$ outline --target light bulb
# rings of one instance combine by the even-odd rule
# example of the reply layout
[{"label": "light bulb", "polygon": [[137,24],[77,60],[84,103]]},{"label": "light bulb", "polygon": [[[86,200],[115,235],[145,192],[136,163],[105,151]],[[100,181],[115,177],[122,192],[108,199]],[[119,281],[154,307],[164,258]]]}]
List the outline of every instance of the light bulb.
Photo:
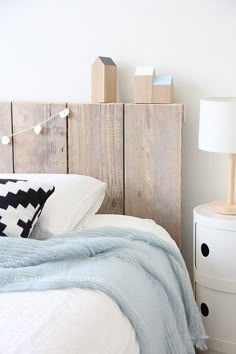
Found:
[{"label": "light bulb", "polygon": [[38,135],[41,133],[42,128],[40,124],[36,125],[33,129],[35,134]]},{"label": "light bulb", "polygon": [[59,111],[59,115],[61,118],[65,118],[69,115],[70,111],[68,108],[65,108],[65,109],[60,112]]},{"label": "light bulb", "polygon": [[11,139],[7,136],[3,136],[1,140],[2,141],[2,145],[6,145],[9,144],[10,140]]}]

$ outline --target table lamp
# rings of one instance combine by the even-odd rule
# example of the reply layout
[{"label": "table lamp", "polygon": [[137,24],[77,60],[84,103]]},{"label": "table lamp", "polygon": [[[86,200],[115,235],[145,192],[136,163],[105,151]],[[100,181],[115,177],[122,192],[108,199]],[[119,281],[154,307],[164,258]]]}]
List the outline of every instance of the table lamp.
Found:
[{"label": "table lamp", "polygon": [[210,98],[202,99],[200,103],[199,141],[199,148],[204,151],[223,153],[227,153],[229,157],[228,170],[228,180],[227,201],[216,201],[212,202],[212,208],[215,212],[223,214],[236,215],[236,204],[234,204],[235,165],[236,149],[236,97],[230,97],[228,98]]}]

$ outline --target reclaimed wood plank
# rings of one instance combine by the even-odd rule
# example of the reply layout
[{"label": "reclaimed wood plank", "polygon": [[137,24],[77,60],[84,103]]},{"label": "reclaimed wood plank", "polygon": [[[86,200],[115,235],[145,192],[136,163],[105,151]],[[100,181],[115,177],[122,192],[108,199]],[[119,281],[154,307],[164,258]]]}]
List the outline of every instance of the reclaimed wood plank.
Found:
[{"label": "reclaimed wood plank", "polygon": [[[12,134],[12,130],[11,109],[11,102],[0,102],[0,136],[6,136]],[[13,147],[12,138],[11,141],[8,145],[2,145],[0,140],[0,173],[12,173],[13,171]]]},{"label": "reclaimed wood plank", "polygon": [[[57,117],[42,125],[42,130],[40,135],[36,135],[33,130],[14,136],[14,168],[16,173],[67,173],[67,124],[66,119]],[[40,103],[29,102],[12,102],[13,124],[13,133],[17,132],[37,124],[67,107],[65,103],[59,104]]]},{"label": "reclaimed wood plank", "polygon": [[69,173],[73,173],[87,175],[94,177],[107,183],[107,189],[105,199],[99,213],[104,213],[123,214],[123,104],[74,104],[72,103],[67,105],[71,112],[70,118],[68,122],[68,141],[69,163]]},{"label": "reclaimed wood plank", "polygon": [[146,218],[151,218],[166,229],[179,246],[181,242],[181,160],[183,104],[157,105],[153,104],[125,104],[125,214]]}]

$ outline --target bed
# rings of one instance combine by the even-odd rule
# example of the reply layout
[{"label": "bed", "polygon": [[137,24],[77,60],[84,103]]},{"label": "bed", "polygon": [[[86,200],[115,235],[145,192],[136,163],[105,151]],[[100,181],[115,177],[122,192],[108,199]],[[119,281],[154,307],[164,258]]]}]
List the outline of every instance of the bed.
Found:
[{"label": "bed", "polygon": [[[0,339],[0,353],[9,353],[26,354],[37,353],[52,354],[69,353],[74,354],[78,353],[115,354],[122,353],[137,354],[141,351],[133,327],[115,302],[102,292],[86,289],[71,288],[60,290],[50,290],[42,292],[30,292],[4,293],[0,294],[0,311],[1,315],[0,324],[0,332],[5,334]],[[129,227],[154,232],[171,242],[171,238],[166,233],[160,232],[160,228],[152,221],[132,217],[115,215],[95,215],[87,227],[92,228],[106,226]],[[14,328],[14,336],[11,332]]]},{"label": "bed", "polygon": [[[96,200],[90,200],[91,205],[82,216],[79,208],[80,222],[66,219],[72,215],[78,217],[77,213],[67,212],[50,204],[50,196],[31,235],[30,250],[57,244],[59,254],[64,252],[63,247],[73,248],[78,238],[78,245],[86,246],[90,253],[88,259],[98,255],[99,262],[89,268],[107,275],[109,266],[118,264],[130,245],[130,241],[134,241],[135,247],[126,255],[132,259],[127,267],[127,274],[135,274],[143,260],[141,255],[135,269],[131,269],[137,259],[136,251],[146,254],[157,277],[162,277],[165,285],[165,297],[172,306],[159,309],[158,296],[152,297],[153,305],[147,302],[143,307],[141,294],[145,291],[140,284],[155,286],[161,297],[163,293],[163,286],[147,273],[148,261],[141,268],[139,281],[130,280],[131,287],[135,288],[137,296],[131,293],[126,282],[127,300],[133,296],[134,301],[125,307],[125,296],[121,297],[121,301],[104,287],[86,285],[78,281],[72,286],[45,286],[37,280],[29,281],[28,274],[24,273],[31,264],[21,264],[20,270],[27,281],[3,282],[0,291],[0,333],[0,353],[9,354],[85,353],[164,354],[194,354],[193,344],[205,350],[205,335],[199,314],[195,305],[189,280],[178,247],[181,243],[180,231],[181,219],[181,143],[183,111],[183,105],[131,105],[115,104],[101,105],[30,103],[0,103],[0,114],[9,115],[11,124],[4,123],[4,128],[14,132],[40,120],[46,115],[67,106],[70,110],[68,121],[51,122],[37,141],[28,133],[14,137],[14,143],[0,149],[4,160],[0,171],[8,174],[2,174],[0,178],[35,179],[43,177],[47,180],[60,174],[59,180],[68,178],[65,185],[73,186],[73,174],[89,175],[104,182],[107,187],[104,199],[96,191]],[[22,244],[29,246],[29,239],[20,244],[11,238],[10,242],[4,237],[0,248],[3,266],[12,243],[17,254],[22,251]],[[43,224],[50,224],[49,208],[55,212],[50,231],[38,233]],[[122,282],[125,272],[114,274],[114,287]],[[15,276],[18,280],[17,266],[10,266],[9,278]],[[134,320],[139,309],[143,316],[143,325]],[[0,280],[7,278],[0,261]],[[66,196],[60,195],[56,204],[66,203]],[[76,271],[82,267],[75,256],[74,262]],[[148,332],[153,332],[150,340],[154,346],[147,342]],[[154,323],[151,312],[161,319]],[[72,187],[71,201],[77,193]],[[58,254],[54,254],[48,263],[52,262]],[[73,210],[76,199],[69,205]],[[55,193],[61,188],[59,184],[55,188]],[[119,262],[113,264],[109,257]],[[42,176],[38,172],[51,174]],[[123,253],[116,253],[121,247]],[[126,257],[122,264],[128,261]],[[150,322],[150,328],[145,325]]]}]

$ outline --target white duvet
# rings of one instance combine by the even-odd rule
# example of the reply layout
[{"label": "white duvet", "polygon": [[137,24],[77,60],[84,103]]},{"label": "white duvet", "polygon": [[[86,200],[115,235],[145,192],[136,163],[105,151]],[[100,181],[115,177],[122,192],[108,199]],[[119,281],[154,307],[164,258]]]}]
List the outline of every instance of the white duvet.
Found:
[{"label": "white duvet", "polygon": [[[0,293],[0,354],[139,354],[139,347],[133,327],[114,301],[106,295],[98,291],[74,288],[70,289],[14,293]],[[166,232],[151,220],[146,220],[124,216],[114,215],[96,215],[87,227],[111,226],[130,227],[152,232],[172,243],[173,242]]]}]

